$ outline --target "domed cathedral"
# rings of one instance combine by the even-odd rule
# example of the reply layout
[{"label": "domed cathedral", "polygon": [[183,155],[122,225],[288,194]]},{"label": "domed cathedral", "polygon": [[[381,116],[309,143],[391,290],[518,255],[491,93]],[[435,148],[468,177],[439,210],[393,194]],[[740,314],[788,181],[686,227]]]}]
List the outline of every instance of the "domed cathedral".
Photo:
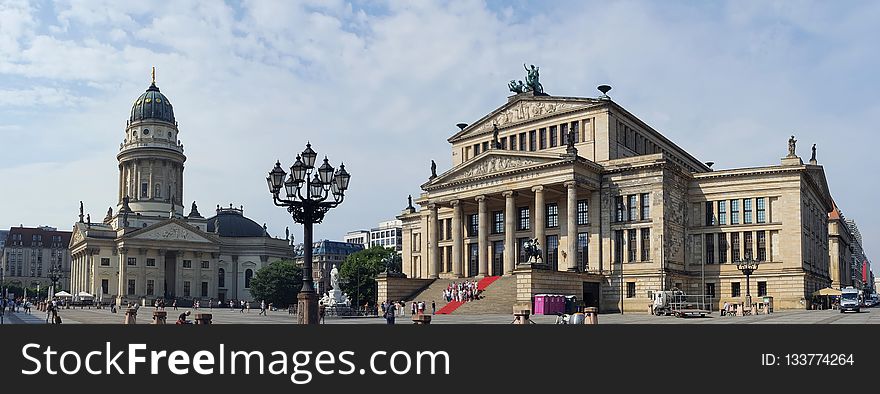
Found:
[{"label": "domed cathedral", "polygon": [[172,103],[160,90],[156,84],[154,68],[150,86],[134,101],[117,158],[119,173],[116,207],[109,207],[103,220],[93,222],[80,202],[79,220],[75,223],[69,247],[71,255],[71,289],[75,296],[93,296],[102,303],[152,302],[159,297],[185,306],[199,299],[204,304],[239,300],[254,301],[250,291],[250,281],[259,269],[276,260],[293,258],[292,248],[287,239],[271,237],[265,227],[244,216],[244,206],[223,208],[217,205],[215,216],[206,218],[200,214],[196,202],[192,202],[189,213],[185,214],[183,181],[185,156]]}]

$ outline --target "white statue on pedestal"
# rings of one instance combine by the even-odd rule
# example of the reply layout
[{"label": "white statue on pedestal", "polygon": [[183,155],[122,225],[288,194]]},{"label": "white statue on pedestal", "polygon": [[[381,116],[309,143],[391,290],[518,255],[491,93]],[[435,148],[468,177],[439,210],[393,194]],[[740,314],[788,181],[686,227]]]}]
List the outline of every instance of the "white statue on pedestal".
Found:
[{"label": "white statue on pedestal", "polygon": [[325,293],[321,301],[326,306],[350,306],[350,301],[347,295],[342,292],[339,286],[339,274],[338,269],[335,265],[330,272],[330,285],[332,289],[329,293]]}]

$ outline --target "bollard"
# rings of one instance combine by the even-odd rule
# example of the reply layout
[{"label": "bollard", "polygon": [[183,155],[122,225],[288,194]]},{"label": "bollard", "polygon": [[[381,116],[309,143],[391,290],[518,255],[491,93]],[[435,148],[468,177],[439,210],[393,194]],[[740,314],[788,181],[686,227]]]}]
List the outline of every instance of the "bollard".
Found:
[{"label": "bollard", "polygon": [[136,324],[137,309],[133,308],[128,308],[125,313],[125,317],[124,324]]},{"label": "bollard", "polygon": [[196,324],[211,324],[212,318],[212,314],[208,313],[197,313],[195,319]]},{"label": "bollard", "polygon": [[151,324],[166,324],[167,312],[165,311],[154,311],[153,314],[153,323]]},{"label": "bollard", "polygon": [[412,320],[414,324],[423,325],[425,325],[430,324],[432,316],[431,315],[423,314],[418,314],[413,316]]},{"label": "bollard", "polygon": [[588,308],[584,308],[585,320],[584,324],[598,324],[598,308],[594,307],[586,307]]}]

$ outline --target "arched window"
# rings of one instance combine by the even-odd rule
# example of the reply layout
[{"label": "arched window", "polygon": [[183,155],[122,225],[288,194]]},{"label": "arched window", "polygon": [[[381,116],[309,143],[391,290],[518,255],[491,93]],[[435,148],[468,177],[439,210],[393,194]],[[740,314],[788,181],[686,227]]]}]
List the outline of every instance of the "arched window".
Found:
[{"label": "arched window", "polygon": [[218,287],[221,288],[225,288],[225,270],[221,267],[218,272]]},{"label": "arched window", "polygon": [[245,288],[250,288],[250,285],[251,279],[253,275],[253,270],[251,269],[247,269],[245,272]]},{"label": "arched window", "polygon": [[161,185],[160,183],[156,183],[154,187],[154,193],[153,198],[161,198]]}]

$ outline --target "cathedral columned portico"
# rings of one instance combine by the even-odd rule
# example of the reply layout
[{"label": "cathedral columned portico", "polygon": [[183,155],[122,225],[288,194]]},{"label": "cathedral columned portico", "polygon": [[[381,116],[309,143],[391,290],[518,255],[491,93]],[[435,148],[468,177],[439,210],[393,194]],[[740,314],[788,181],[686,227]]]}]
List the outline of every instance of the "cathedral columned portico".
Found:
[{"label": "cathedral columned portico", "polygon": [[72,256],[71,273],[71,288],[74,295],[87,294],[104,303],[114,300],[118,304],[161,298],[180,301],[184,304],[197,301],[210,302],[233,300],[252,300],[250,281],[259,269],[276,260],[294,258],[289,239],[272,238],[265,227],[244,216],[244,206],[216,207],[215,215],[205,219],[194,201],[185,216],[183,192],[184,150],[179,138],[180,132],[170,100],[156,87],[155,77],[146,91],[134,101],[117,158],[119,172],[116,210],[109,208],[102,222],[83,221],[81,213],[79,222],[75,223],[69,247]]}]

